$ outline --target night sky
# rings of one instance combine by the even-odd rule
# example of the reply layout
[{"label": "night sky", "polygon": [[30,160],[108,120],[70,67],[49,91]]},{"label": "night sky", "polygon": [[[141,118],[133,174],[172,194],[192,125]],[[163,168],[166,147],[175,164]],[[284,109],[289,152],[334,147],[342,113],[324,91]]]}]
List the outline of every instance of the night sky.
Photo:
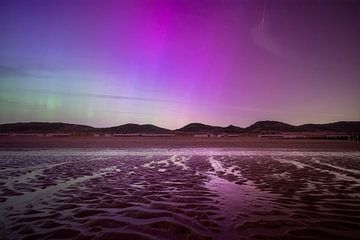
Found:
[{"label": "night sky", "polygon": [[191,0],[167,1],[121,0],[114,1],[50,0],[37,1],[31,0],[0,1],[0,122],[39,121],[80,123],[95,126],[110,126],[128,123],[149,123],[172,129],[194,122],[225,126],[231,124],[245,127],[258,120],[278,120],[293,124],[332,122],[342,120],[360,120],[360,1],[281,1],[269,0],[261,1]]}]

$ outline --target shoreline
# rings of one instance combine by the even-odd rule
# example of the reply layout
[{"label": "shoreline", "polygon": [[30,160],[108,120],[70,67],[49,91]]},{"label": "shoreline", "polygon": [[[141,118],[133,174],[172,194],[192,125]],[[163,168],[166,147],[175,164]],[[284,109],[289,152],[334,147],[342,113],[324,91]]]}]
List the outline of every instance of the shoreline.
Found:
[{"label": "shoreline", "polygon": [[351,141],[333,140],[287,139],[263,139],[251,136],[230,138],[205,138],[183,137],[0,137],[0,150],[15,149],[64,149],[68,148],[91,149],[101,148],[114,149],[154,148],[240,148],[263,149],[291,149],[320,151],[324,150],[329,151],[360,151],[360,142]]}]

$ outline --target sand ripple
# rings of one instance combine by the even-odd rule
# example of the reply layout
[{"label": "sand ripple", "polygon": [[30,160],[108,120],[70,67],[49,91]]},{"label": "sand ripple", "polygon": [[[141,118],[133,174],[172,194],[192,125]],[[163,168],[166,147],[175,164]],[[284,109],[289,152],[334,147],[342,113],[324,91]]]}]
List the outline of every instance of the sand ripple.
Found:
[{"label": "sand ripple", "polygon": [[0,152],[0,239],[341,239],[356,239],[360,234],[360,159],[358,153],[321,153],[275,151],[257,151],[233,150],[226,152],[214,149],[198,151],[191,150],[177,151],[156,149],[152,152],[148,149],[142,152],[99,150],[91,152],[72,150]]}]

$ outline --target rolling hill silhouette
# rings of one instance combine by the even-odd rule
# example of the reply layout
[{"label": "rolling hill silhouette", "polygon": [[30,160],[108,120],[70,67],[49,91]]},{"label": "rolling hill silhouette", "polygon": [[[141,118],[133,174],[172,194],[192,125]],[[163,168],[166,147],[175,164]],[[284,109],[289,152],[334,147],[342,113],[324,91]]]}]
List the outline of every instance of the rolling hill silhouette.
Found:
[{"label": "rolling hill silhouette", "polygon": [[351,133],[360,133],[360,121],[345,121],[323,124],[305,124],[298,126],[291,125],[286,123],[275,121],[259,121],[247,127],[243,128],[232,125],[225,127],[208,125],[200,123],[191,123],[181,128],[174,130],[165,129],[151,124],[134,124],[130,123],[113,127],[103,128],[97,128],[85,125],[64,123],[58,122],[54,123],[42,122],[33,122],[0,124],[0,133],[39,133],[60,132],[64,133],[73,132],[87,133],[88,132],[119,133],[148,133],[153,134],[176,133],[251,133],[274,132],[328,132]]}]

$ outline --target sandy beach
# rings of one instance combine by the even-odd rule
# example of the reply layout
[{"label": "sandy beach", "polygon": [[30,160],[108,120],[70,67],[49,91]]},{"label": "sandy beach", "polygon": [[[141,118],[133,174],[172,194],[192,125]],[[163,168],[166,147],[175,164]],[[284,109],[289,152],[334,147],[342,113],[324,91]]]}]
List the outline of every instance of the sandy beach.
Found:
[{"label": "sandy beach", "polygon": [[185,137],[0,137],[0,149],[42,148],[130,148],[255,148],[294,149],[326,150],[333,151],[360,151],[360,142],[350,141],[328,140],[313,140],[291,139],[270,139],[258,138],[256,135],[230,138],[207,138]]},{"label": "sandy beach", "polygon": [[360,158],[360,151],[328,151],[265,149],[213,148],[176,148],[98,149],[40,149],[6,150],[0,151],[0,181],[1,239],[340,239],[355,239],[359,236]]}]

